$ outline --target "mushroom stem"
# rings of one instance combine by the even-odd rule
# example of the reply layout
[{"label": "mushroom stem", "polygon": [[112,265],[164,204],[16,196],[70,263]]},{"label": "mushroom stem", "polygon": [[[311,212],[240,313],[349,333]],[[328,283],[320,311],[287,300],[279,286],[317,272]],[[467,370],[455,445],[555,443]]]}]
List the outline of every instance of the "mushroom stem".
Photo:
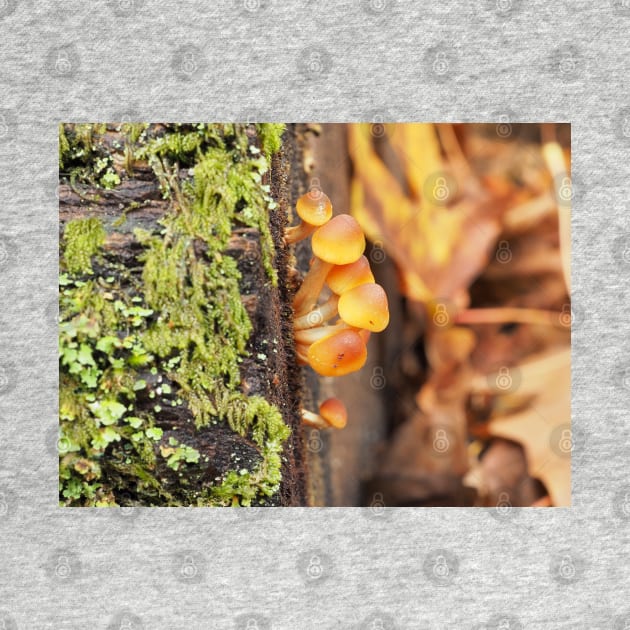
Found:
[{"label": "mushroom stem", "polygon": [[345,330],[355,330],[344,322],[340,323],[332,326],[320,326],[316,328],[297,330],[294,336],[295,340],[298,345],[305,345],[307,346],[320,340]]},{"label": "mushroom stem", "polygon": [[330,425],[319,415],[309,411],[305,409],[301,409],[301,416],[303,424],[319,429],[327,429]]},{"label": "mushroom stem", "polygon": [[301,286],[294,298],[293,307],[297,318],[309,312],[316,303],[320,293],[325,283],[326,277],[334,264],[323,261],[316,256],[312,265],[305,277]]},{"label": "mushroom stem", "polygon": [[338,312],[337,307],[339,299],[339,296],[332,294],[325,303],[304,315],[295,319],[294,322],[294,330],[300,330],[309,329],[317,327],[335,316]]},{"label": "mushroom stem", "polygon": [[288,245],[294,244],[310,236],[317,228],[317,226],[309,224],[302,220],[298,225],[286,228],[284,234],[285,243]]},{"label": "mushroom stem", "polygon": [[284,235],[286,244],[293,244],[311,235],[317,228],[329,221],[332,215],[332,205],[329,198],[320,190],[316,188],[312,188],[309,192],[303,195],[297,200],[296,207],[297,213],[301,220],[300,224],[286,229]]}]

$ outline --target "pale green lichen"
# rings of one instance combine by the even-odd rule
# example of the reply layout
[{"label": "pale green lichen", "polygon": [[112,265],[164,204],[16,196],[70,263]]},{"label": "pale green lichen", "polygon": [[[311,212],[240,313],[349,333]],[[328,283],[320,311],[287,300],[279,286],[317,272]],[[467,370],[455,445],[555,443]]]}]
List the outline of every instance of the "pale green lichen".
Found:
[{"label": "pale green lichen", "polygon": [[[60,350],[61,372],[60,401],[61,439],[60,490],[65,505],[109,505],[115,503],[116,473],[128,484],[131,477],[136,480],[135,492],[147,504],[246,505],[273,495],[279,490],[282,446],[290,432],[277,408],[260,396],[245,396],[240,390],[240,366],[252,328],[240,297],[236,261],[224,253],[236,221],[260,230],[263,262],[271,283],[277,282],[273,261],[274,250],[266,211],[274,206],[267,187],[262,184],[262,176],[268,167],[267,157],[252,152],[242,125],[187,125],[156,138],[147,139],[146,127],[134,127],[126,141],[127,147],[139,140],[134,159],[146,159],[152,165],[173,208],[161,221],[163,229],[157,234],[135,230],[143,249],[141,278],[99,258],[100,277],[90,280],[91,262],[103,242],[104,231],[96,218],[67,223],[62,244],[61,313]],[[184,444],[164,444],[151,412],[138,413],[134,406],[135,397],[148,386],[137,371],[149,371],[160,380],[167,379],[175,385],[175,395],[166,382],[152,408],[156,412],[168,404],[187,404],[199,429],[222,420],[241,436],[249,436],[260,449],[261,462],[250,469],[229,470],[219,484],[206,487],[200,495],[188,496],[184,488],[175,496],[155,476],[156,450],[176,472],[199,463],[198,452]],[[267,127],[257,125],[265,155],[280,145],[281,126]],[[73,130],[75,142],[87,152],[92,138],[92,128]],[[176,165],[193,167],[193,180],[178,176]],[[101,477],[106,450],[108,477]]]}]

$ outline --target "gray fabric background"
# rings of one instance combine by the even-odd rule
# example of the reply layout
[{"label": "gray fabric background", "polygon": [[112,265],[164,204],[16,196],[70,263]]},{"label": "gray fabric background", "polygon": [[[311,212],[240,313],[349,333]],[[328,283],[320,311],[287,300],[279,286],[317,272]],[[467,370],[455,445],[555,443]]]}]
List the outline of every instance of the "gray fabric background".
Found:
[{"label": "gray fabric background", "polygon": [[[628,325],[630,109],[629,78],[630,2],[527,2],[500,0],[429,4],[397,1],[290,3],[250,0],[65,2],[0,0],[0,497],[0,629],[307,628],[465,628],[629,628],[630,486],[628,468],[630,377]],[[494,121],[503,116],[516,121],[570,121],[573,125],[574,202],[573,509],[522,510],[404,509],[382,513],[359,509],[215,510],[163,509],[101,510],[57,508],[57,366],[56,351],[57,255],[57,122],[135,119],[151,121],[243,120],[328,121],[387,119],[402,121]],[[447,573],[434,570],[439,555],[447,561]],[[443,74],[433,72],[436,58],[446,65]]]}]

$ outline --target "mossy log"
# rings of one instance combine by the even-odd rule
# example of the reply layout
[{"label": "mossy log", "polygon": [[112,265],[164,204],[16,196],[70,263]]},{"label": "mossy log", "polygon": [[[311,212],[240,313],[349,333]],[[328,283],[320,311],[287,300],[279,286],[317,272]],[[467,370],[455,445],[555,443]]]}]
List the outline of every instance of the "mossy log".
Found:
[{"label": "mossy log", "polygon": [[151,125],[110,123],[60,125],[60,504],[67,506],[181,506],[305,505],[306,489],[300,410],[301,370],[296,364],[292,338],[290,301],[294,287],[282,234],[295,200],[305,187],[302,150],[303,130],[300,126],[216,124]]}]

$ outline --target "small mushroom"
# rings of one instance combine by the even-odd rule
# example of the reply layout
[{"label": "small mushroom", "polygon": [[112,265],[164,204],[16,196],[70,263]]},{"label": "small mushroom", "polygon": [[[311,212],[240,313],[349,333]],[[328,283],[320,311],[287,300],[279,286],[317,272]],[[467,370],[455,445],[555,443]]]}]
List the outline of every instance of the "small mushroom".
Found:
[{"label": "small mushroom", "polygon": [[304,424],[320,429],[334,428],[341,429],[345,427],[347,423],[347,411],[345,406],[342,401],[336,398],[330,398],[322,402],[319,408],[319,415],[304,409],[301,413]]},{"label": "small mushroom", "polygon": [[370,283],[374,283],[375,280],[366,257],[363,255],[356,261],[346,265],[336,265],[330,271],[326,279],[326,283],[335,294],[340,295],[353,288],[362,284]]},{"label": "small mushroom", "polygon": [[339,296],[351,289],[363,284],[374,283],[374,277],[370,269],[369,264],[365,256],[361,256],[358,260],[351,264],[333,266],[326,278],[326,283],[333,293],[324,304],[318,306],[307,313],[298,317],[294,321],[294,330],[300,330],[317,327],[336,316],[338,312],[338,304]]},{"label": "small mushroom", "polygon": [[335,316],[338,312],[337,307],[339,296],[345,292],[361,284],[374,283],[374,277],[370,269],[369,262],[365,256],[361,256],[358,260],[351,264],[333,266],[326,278],[326,283],[333,293],[326,302],[294,320],[294,328],[298,330],[317,327]]},{"label": "small mushroom", "polygon": [[342,294],[339,299],[338,310],[340,318],[350,326],[364,329],[374,332],[379,332],[385,329],[389,322],[389,315],[387,298],[384,290],[380,285],[373,283],[358,285]]},{"label": "small mushroom", "polygon": [[326,337],[312,344],[309,348],[307,354],[308,363],[317,373],[323,376],[341,376],[360,369],[365,364],[367,357],[367,349],[360,335],[354,330],[348,329]]},{"label": "small mushroom", "polygon": [[312,265],[294,299],[294,310],[297,318],[309,312],[317,301],[328,274],[334,265],[345,265],[355,262],[360,258],[365,248],[365,238],[360,226],[354,218],[346,214],[336,216],[327,223],[315,231],[312,237],[312,247],[315,257]]},{"label": "small mushroom", "polygon": [[296,226],[290,227],[285,230],[284,236],[286,244],[293,244],[311,235],[318,227],[323,225],[331,219],[332,215],[332,205],[330,200],[327,195],[317,188],[312,188],[309,192],[301,196],[296,203],[296,210],[301,222]]}]

